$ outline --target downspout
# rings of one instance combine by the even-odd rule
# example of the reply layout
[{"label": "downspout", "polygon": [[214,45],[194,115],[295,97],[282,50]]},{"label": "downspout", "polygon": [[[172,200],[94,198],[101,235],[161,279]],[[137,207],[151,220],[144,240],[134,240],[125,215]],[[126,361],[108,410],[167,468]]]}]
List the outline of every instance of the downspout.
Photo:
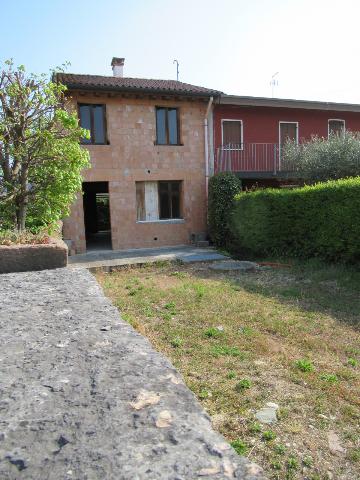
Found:
[{"label": "downspout", "polygon": [[208,125],[208,119],[209,113],[213,103],[213,97],[211,96],[208,103],[206,112],[204,120],[204,126],[205,148],[205,169],[206,191],[206,203],[208,200],[208,193],[209,171],[209,146]]}]

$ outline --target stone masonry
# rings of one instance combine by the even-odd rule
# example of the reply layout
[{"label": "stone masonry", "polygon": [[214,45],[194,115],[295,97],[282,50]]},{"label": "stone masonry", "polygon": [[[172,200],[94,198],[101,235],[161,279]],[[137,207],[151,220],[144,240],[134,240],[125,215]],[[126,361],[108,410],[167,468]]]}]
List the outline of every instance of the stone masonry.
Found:
[{"label": "stone masonry", "polygon": [[212,430],[209,419],[178,373],[166,358],[152,349],[150,343],[120,318],[118,312],[105,297],[92,275],[83,268],[47,270],[35,272],[0,275],[0,332],[1,338],[0,415],[0,479],[5,480],[153,480],[230,479],[259,480],[264,478],[259,467],[236,455],[223,438]]},{"label": "stone masonry", "polygon": [[[72,92],[72,102],[106,104],[107,130],[109,145],[94,145],[86,146],[90,153],[92,168],[84,172],[84,181],[109,181],[109,187],[112,245],[113,249],[139,248],[176,245],[189,243],[191,234],[198,234],[206,231],[206,207],[204,141],[204,118],[207,106],[206,100],[197,99],[171,100],[126,97],[96,93],[79,94]],[[183,180],[182,210],[184,221],[173,221],[136,222],[136,200],[135,181],[157,181],[159,180]],[[154,145],[156,138],[155,106],[179,107],[181,146]],[[86,249],[82,198],[80,194],[71,211],[71,216],[64,221],[64,239],[71,239],[77,253],[83,253]]]}]

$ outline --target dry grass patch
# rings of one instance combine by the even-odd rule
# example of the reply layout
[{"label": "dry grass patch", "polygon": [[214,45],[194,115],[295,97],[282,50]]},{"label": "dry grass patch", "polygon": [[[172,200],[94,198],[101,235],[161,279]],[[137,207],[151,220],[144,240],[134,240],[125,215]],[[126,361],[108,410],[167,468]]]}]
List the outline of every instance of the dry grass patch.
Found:
[{"label": "dry grass patch", "polygon": [[[169,357],[212,417],[214,425],[233,445],[238,454],[245,454],[263,466],[271,479],[360,479],[360,399],[359,390],[360,334],[358,328],[360,305],[360,274],[355,271],[318,264],[295,265],[291,270],[269,269],[249,274],[220,273],[209,270],[207,264],[185,266],[162,264],[137,268],[126,268],[110,274],[98,273],[97,278],[124,318],[151,341],[155,348]],[[279,404],[278,423],[264,426],[253,415],[269,401]],[[334,454],[329,447],[328,432],[335,432],[344,451]]]}]

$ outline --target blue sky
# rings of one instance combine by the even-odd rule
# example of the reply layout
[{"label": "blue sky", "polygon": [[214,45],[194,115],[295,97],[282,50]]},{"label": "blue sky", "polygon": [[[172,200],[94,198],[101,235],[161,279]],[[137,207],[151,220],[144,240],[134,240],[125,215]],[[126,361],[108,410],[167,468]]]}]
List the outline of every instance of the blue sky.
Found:
[{"label": "blue sky", "polygon": [[360,47],[359,34],[360,2],[356,0],[221,0],[128,0],[0,0],[2,21],[0,61],[12,57],[17,64],[25,64],[29,71],[46,72],[51,68],[66,61],[71,61],[70,72],[111,75],[110,61],[113,56],[125,57],[125,76],[152,78],[175,78],[176,69],[172,59],[177,58],[180,63],[180,80],[240,95],[271,96],[270,78],[278,70],[279,83],[274,96],[282,97],[360,103]]}]

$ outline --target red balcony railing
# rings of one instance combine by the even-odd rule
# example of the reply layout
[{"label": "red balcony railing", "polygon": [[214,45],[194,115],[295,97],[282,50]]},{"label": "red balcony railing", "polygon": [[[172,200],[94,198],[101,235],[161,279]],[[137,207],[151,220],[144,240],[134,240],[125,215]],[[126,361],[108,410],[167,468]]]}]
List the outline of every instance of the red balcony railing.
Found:
[{"label": "red balcony railing", "polygon": [[281,173],[289,173],[295,169],[281,158],[281,150],[279,144],[269,143],[244,143],[239,145],[231,144],[219,147],[216,152],[214,169],[215,173],[224,172],[243,172],[249,173],[253,172],[266,173],[270,173],[275,176]]}]

